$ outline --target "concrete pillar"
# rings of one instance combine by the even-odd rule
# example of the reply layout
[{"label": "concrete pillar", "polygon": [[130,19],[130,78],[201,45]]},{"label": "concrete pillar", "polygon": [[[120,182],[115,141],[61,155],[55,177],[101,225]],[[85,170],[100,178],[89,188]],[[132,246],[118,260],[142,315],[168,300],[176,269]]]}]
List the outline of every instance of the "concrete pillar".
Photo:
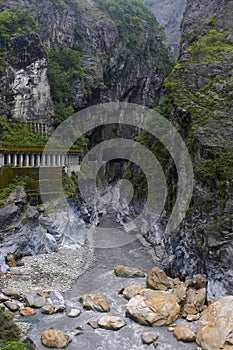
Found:
[{"label": "concrete pillar", "polygon": [[49,166],[50,168],[51,164],[51,156],[52,156],[49,152],[47,155],[47,166]]},{"label": "concrete pillar", "polygon": [[61,154],[61,166],[64,166],[65,164],[65,155],[63,154]]},{"label": "concrete pillar", "polygon": [[40,159],[41,155],[38,153],[36,156],[37,160],[36,158],[36,165],[39,167],[41,164],[41,157]]},{"label": "concrete pillar", "polygon": [[43,153],[41,157],[41,166],[45,166],[45,154]]},{"label": "concrete pillar", "polygon": [[0,167],[3,167],[4,165],[4,154],[2,151],[0,154]]},{"label": "concrete pillar", "polygon": [[57,166],[60,166],[61,162],[61,156],[58,152],[57,157]]},{"label": "concrete pillar", "polygon": [[20,154],[19,157],[19,166],[22,167],[23,167],[23,154]]},{"label": "concrete pillar", "polygon": [[7,165],[10,165],[11,163],[11,155],[12,154],[8,153],[7,158]]},{"label": "concrete pillar", "polygon": [[56,164],[56,154],[52,154],[52,166],[55,166]]},{"label": "concrete pillar", "polygon": [[13,164],[16,168],[17,164],[17,154],[13,154]]},{"label": "concrete pillar", "polygon": [[29,167],[29,154],[26,154],[25,157],[25,166],[28,167]]}]

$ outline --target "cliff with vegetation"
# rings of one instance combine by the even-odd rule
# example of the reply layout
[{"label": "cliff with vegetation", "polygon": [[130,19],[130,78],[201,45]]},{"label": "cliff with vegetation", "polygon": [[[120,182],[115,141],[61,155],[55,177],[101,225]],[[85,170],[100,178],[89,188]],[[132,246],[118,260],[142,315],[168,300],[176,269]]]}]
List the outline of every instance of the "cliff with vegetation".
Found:
[{"label": "cliff with vegetation", "polygon": [[74,112],[89,106],[103,102],[118,101],[127,101],[146,105],[151,107],[157,104],[162,87],[165,74],[169,67],[169,61],[166,48],[161,38],[160,30],[155,18],[139,0],[122,1],[76,0],[61,0],[57,1],[49,0],[15,1],[2,1],[0,16],[1,46],[2,50],[0,68],[1,73],[0,108],[0,113],[9,116],[14,115],[22,120],[46,123],[50,125],[63,120]]},{"label": "cliff with vegetation", "polygon": [[219,294],[232,291],[232,279],[233,271],[232,262],[233,246],[232,242],[233,222],[233,183],[232,179],[233,169],[233,110],[232,106],[233,88],[233,42],[232,29],[233,1],[223,1],[189,0],[187,5],[182,24],[181,56],[178,63],[167,80],[165,86],[171,102],[171,119],[184,138],[191,154],[194,168],[194,192],[191,205],[182,228],[173,241],[173,249],[171,253],[175,254],[174,271],[186,275],[195,272],[204,272],[215,282],[215,286],[209,285],[210,290]]}]

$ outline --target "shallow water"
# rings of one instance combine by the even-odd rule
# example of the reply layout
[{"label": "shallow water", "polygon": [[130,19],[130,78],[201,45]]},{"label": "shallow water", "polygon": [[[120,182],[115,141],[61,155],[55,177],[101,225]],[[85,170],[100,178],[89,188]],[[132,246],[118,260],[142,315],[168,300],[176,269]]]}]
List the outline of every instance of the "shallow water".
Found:
[{"label": "shallow water", "polygon": [[[142,345],[141,334],[146,331],[151,331],[159,334],[157,350],[172,350],[183,349],[192,350],[197,349],[196,343],[184,343],[176,341],[172,333],[167,332],[167,327],[153,327],[142,326],[130,319],[125,317],[125,311],[127,302],[122,295],[117,295],[121,288],[126,287],[134,283],[145,283],[145,278],[139,278],[129,279],[116,277],[113,270],[114,266],[119,265],[124,265],[139,268],[146,273],[156,264],[151,254],[151,248],[148,244],[143,245],[141,238],[121,247],[104,249],[95,249],[96,262],[79,277],[77,281],[70,290],[66,292],[64,296],[69,306],[80,308],[82,312],[80,316],[76,318],[70,318],[61,313],[52,316],[39,314],[30,335],[37,344],[39,349],[47,349],[40,343],[40,335],[42,331],[50,329],[59,329],[68,332],[74,331],[77,326],[83,326],[84,330],[84,334],[73,337],[73,341],[68,345],[67,350],[129,350],[154,349],[153,345]],[[125,319],[127,325],[118,331],[113,331],[101,329],[94,330],[86,323],[89,321],[97,321],[102,314],[94,311],[89,311],[83,310],[79,300],[80,296],[89,293],[98,293],[106,296],[111,306],[111,315],[119,316]],[[101,224],[106,227],[108,219],[104,219]]]}]

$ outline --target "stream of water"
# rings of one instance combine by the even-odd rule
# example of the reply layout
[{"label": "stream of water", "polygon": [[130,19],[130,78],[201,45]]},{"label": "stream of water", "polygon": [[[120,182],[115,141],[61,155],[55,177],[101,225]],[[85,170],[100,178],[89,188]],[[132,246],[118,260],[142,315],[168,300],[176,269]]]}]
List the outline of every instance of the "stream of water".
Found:
[{"label": "stream of water", "polygon": [[[141,238],[126,245],[119,247],[104,249],[99,248],[95,250],[95,263],[79,277],[71,289],[66,292],[64,296],[69,308],[74,307],[82,309],[82,305],[79,302],[79,297],[84,294],[91,293],[96,293],[106,296],[110,304],[111,308],[110,315],[119,316],[123,318],[128,324],[119,331],[113,331],[102,329],[93,329],[86,323],[89,321],[97,321],[102,314],[94,311],[89,311],[83,310],[80,316],[76,318],[70,318],[62,313],[49,316],[50,315],[37,314],[37,319],[30,334],[31,338],[35,341],[39,349],[43,350],[47,349],[41,344],[40,335],[44,330],[53,329],[59,329],[68,332],[73,332],[78,325],[84,327],[84,333],[73,337],[72,342],[68,345],[67,350],[129,350],[154,349],[153,345],[146,346],[142,344],[141,336],[142,332],[151,331],[159,334],[157,350],[172,350],[183,349],[192,350],[197,349],[196,343],[184,343],[176,341],[172,333],[167,332],[167,327],[159,327],[153,328],[141,325],[128,318],[125,317],[125,313],[127,301],[123,296],[118,294],[121,289],[135,283],[145,283],[145,278],[138,278],[130,279],[117,277],[114,273],[114,266],[119,265],[124,265],[139,268],[146,273],[156,264],[152,252],[153,250],[149,244]],[[109,218],[103,218],[100,224],[105,228],[108,224]]]}]

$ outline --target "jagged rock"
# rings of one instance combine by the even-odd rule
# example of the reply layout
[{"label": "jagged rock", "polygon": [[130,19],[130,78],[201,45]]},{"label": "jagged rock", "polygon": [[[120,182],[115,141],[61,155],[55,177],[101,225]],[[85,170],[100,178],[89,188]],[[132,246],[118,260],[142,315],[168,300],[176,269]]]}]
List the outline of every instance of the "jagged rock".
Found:
[{"label": "jagged rock", "polygon": [[154,289],[157,290],[163,290],[165,291],[173,285],[163,270],[162,270],[157,267],[155,267],[148,273],[146,283],[148,288]]},{"label": "jagged rock", "polygon": [[0,224],[1,230],[3,230],[7,227],[6,226],[10,225],[14,222],[15,222],[19,215],[20,211],[18,207],[13,202],[12,204],[8,204],[3,207],[0,207]]},{"label": "jagged rock", "polygon": [[69,313],[68,312],[67,316],[72,318],[77,317],[80,315],[81,311],[80,309],[71,309]]},{"label": "jagged rock", "polygon": [[194,275],[192,280],[193,286],[194,288],[198,289],[207,288],[207,284],[208,282],[207,278],[199,274],[195,275]]},{"label": "jagged rock", "polygon": [[2,290],[2,291],[6,296],[14,298],[18,298],[17,299],[21,297],[20,292],[16,289],[13,287],[8,287]]},{"label": "jagged rock", "polygon": [[116,275],[116,276],[120,277],[129,278],[141,277],[145,277],[145,274],[140,270],[136,268],[127,267],[122,265],[121,265],[114,267],[114,271]]},{"label": "jagged rock", "polygon": [[17,266],[17,262],[15,257],[14,254],[7,254],[6,259],[6,263],[11,267],[15,267]]},{"label": "jagged rock", "polygon": [[199,320],[200,316],[199,312],[198,314],[194,315],[187,315],[186,320],[190,322],[196,321]]},{"label": "jagged rock", "polygon": [[142,284],[136,283],[134,284],[129,286],[123,290],[123,296],[128,300],[135,296],[136,295],[143,289],[145,288]]},{"label": "jagged rock", "polygon": [[187,286],[186,288],[185,284],[177,284],[179,285],[175,286],[174,291],[174,295],[176,296],[178,303],[182,303],[186,300],[187,290]]},{"label": "jagged rock", "polygon": [[69,335],[60,330],[47,330],[49,331],[44,331],[41,335],[41,341],[44,346],[51,348],[56,348],[61,349],[66,348],[71,341],[71,339]]},{"label": "jagged rock", "polygon": [[195,289],[198,289],[207,288],[207,284],[208,282],[207,278],[199,274],[195,275],[194,275],[192,279],[187,279],[184,283],[184,284],[187,288],[191,287]]},{"label": "jagged rock", "polygon": [[122,319],[119,317],[112,316],[110,315],[105,315],[107,316],[103,316],[98,319],[98,325],[99,327],[111,330],[118,330],[122,328],[122,327],[126,325],[126,322]]},{"label": "jagged rock", "polygon": [[32,293],[27,293],[24,295],[25,303],[30,307],[40,308],[44,306],[46,302],[46,300],[43,294],[39,293],[38,293],[30,292]]},{"label": "jagged rock", "polygon": [[193,333],[188,325],[177,325],[174,330],[174,335],[177,340],[187,342],[191,342],[195,341],[195,334]]},{"label": "jagged rock", "polygon": [[205,303],[206,299],[206,288],[198,289],[199,290],[191,289],[192,288],[188,289],[187,294],[186,301],[184,306],[183,315],[181,316],[185,317],[188,315],[195,315],[199,313],[201,308]]},{"label": "jagged rock", "polygon": [[46,314],[50,314],[50,315],[55,313],[56,311],[52,306],[51,304],[46,304],[41,308],[41,312]]},{"label": "jagged rock", "polygon": [[207,310],[203,312],[200,319],[197,324],[196,337],[196,341],[198,345],[202,347],[203,350],[215,350],[231,348],[233,347],[233,296],[227,296],[210,305]]},{"label": "jagged rock", "polygon": [[9,310],[14,312],[19,310],[20,308],[20,307],[17,303],[9,301],[5,301],[7,302],[4,302],[4,304]]},{"label": "jagged rock", "polygon": [[19,258],[23,256],[34,255],[41,253],[52,253],[58,249],[58,245],[55,239],[52,235],[48,234],[46,230],[41,226],[36,226],[32,228],[30,225],[23,225],[22,229],[17,228],[18,232],[13,235],[9,235],[0,245],[0,268],[3,273],[9,272],[9,266],[5,262],[6,256],[13,253],[16,258]]},{"label": "jagged rock", "polygon": [[50,297],[49,297],[48,301],[52,306],[55,310],[59,312],[65,310],[66,306],[65,305],[65,301],[63,297],[60,292],[55,291],[51,291],[50,293]]},{"label": "jagged rock", "polygon": [[32,316],[36,314],[35,310],[33,310],[33,309],[29,307],[24,307],[26,308],[22,308],[20,311],[20,314],[23,316]]},{"label": "jagged rock", "polygon": [[80,297],[80,301],[83,303],[83,307],[88,310],[95,310],[101,312],[110,312],[110,306],[106,298],[103,296],[96,294],[87,294]]},{"label": "jagged rock", "polygon": [[89,325],[94,329],[95,329],[99,328],[98,324],[94,321],[90,321],[86,323]]},{"label": "jagged rock", "polygon": [[126,310],[126,315],[132,318],[141,324],[145,325],[158,326],[168,325],[175,321],[178,316],[180,311],[180,307],[177,301],[175,296],[171,293],[164,291],[157,291],[147,289],[140,291],[140,294],[130,299],[127,305]]},{"label": "jagged rock", "polygon": [[0,295],[0,302],[4,302],[9,300],[9,297],[5,296],[7,295],[1,294]]},{"label": "jagged rock", "polygon": [[158,338],[158,334],[157,334],[150,332],[146,332],[141,335],[143,345],[144,344],[145,344],[149,345],[155,342]]}]

